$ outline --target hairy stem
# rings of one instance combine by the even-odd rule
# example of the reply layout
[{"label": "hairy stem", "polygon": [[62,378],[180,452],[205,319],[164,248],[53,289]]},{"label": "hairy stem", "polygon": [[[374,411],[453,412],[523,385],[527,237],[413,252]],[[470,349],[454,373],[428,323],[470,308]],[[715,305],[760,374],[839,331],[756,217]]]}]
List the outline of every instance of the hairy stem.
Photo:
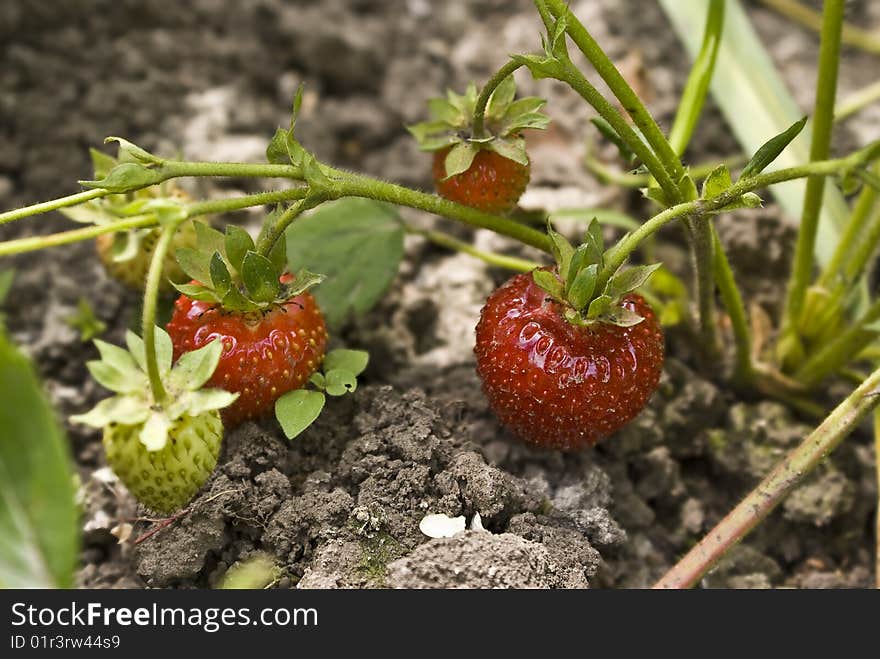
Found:
[{"label": "hairy stem", "polygon": [[473,137],[480,138],[484,137],[484,128],[485,112],[490,98],[495,89],[507,78],[523,65],[522,64],[511,60],[506,63],[490,78],[482,89],[479,95],[476,103],[473,121]]},{"label": "hairy stem", "polygon": [[880,401],[877,390],[880,385],[880,368],[874,372],[849,396],[795,449],[783,460],[713,529],[685,556],[655,584],[654,588],[688,588],[694,586],[705,573],[720,560],[722,556],[761,522],[804,476],[813,470],[859,423]]},{"label": "hairy stem", "polygon": [[153,255],[151,261],[146,281],[143,303],[142,330],[147,370],[150,386],[154,400],[157,404],[162,405],[168,397],[160,376],[156,351],[155,332],[155,326],[158,292],[162,277],[164,263],[175,233],[180,225],[180,221],[167,224],[163,227]]},{"label": "hairy stem", "polygon": [[[843,18],[844,0],[825,0],[819,59],[819,66],[810,153],[810,162],[826,159],[829,153],[839,64],[840,37]],[[796,333],[806,294],[813,273],[815,243],[825,186],[824,178],[816,176],[808,177],[802,214],[780,335],[780,343],[791,340]],[[782,355],[784,364],[787,356]]]},{"label": "hairy stem", "polygon": [[44,202],[0,213],[0,225],[31,216],[45,213],[62,208],[73,206],[109,195],[111,192],[101,189],[93,189],[84,191],[67,196]]},{"label": "hairy stem", "polygon": [[714,272],[723,303],[730,319],[734,337],[735,347],[735,361],[733,379],[734,384],[741,387],[746,386],[752,382],[754,377],[751,355],[751,335],[744,303],[734,277],[732,270],[716,232],[712,231],[712,235],[714,243]]}]

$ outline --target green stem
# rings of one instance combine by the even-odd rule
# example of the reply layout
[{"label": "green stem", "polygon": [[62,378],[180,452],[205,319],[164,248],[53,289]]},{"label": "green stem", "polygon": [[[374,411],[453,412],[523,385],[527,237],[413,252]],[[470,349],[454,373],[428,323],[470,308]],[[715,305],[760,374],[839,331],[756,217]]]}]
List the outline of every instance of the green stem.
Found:
[{"label": "green stem", "polygon": [[717,363],[720,353],[715,313],[715,232],[713,226],[700,217],[686,218],[694,261],[694,276],[697,295],[700,343],[700,349],[703,362],[706,366]]},{"label": "green stem", "polygon": [[[845,269],[845,263],[855,247],[863,243],[862,237],[866,226],[877,201],[878,193],[873,187],[865,185],[861,191],[845,228],[844,233],[840,239],[831,258],[826,265],[816,285],[828,288]],[[874,171],[878,171],[876,165]]]},{"label": "green stem", "polygon": [[278,217],[275,222],[270,225],[259,239],[257,247],[257,252],[264,256],[268,257],[279,238],[281,238],[286,230],[294,220],[307,210],[315,207],[324,201],[324,197],[313,196],[302,199],[293,204],[282,213]]},{"label": "green stem", "polygon": [[159,169],[163,174],[165,179],[180,177],[222,177],[245,178],[284,178],[301,180],[303,176],[301,169],[293,165],[250,163],[216,162],[183,161],[165,160]]},{"label": "green stem", "polygon": [[[125,231],[132,229],[152,227],[158,224],[157,216],[151,214],[131,217],[102,225],[91,226],[44,236],[36,236],[0,242],[0,256],[5,256],[39,250],[92,239],[100,235]],[[191,218],[204,215],[235,211],[250,207],[283,202],[300,198],[304,195],[307,188],[294,188],[294,189],[260,193],[234,198],[197,202],[187,206],[187,217]]]},{"label": "green stem", "polygon": [[[795,0],[760,0],[765,4],[794,21],[816,31],[821,31],[823,23],[823,15]],[[870,31],[861,29],[850,24],[844,24],[842,31],[842,42],[847,45],[853,46],[870,53],[880,55],[880,39],[877,34]]]},{"label": "green stem", "polygon": [[858,321],[847,329],[835,339],[824,345],[806,361],[794,375],[795,379],[807,387],[813,387],[857,356],[876,336],[876,332],[864,329],[866,326],[880,319],[880,300],[876,300],[868,309]]},{"label": "green stem", "polygon": [[[825,0],[819,59],[819,66],[810,153],[810,162],[824,160],[829,155],[839,62],[841,29],[843,20],[844,0]],[[807,181],[802,214],[780,336],[780,342],[789,341],[795,335],[802,310],[807,289],[812,278],[813,271],[815,243],[825,186],[824,178],[812,175]]]},{"label": "green stem", "polygon": [[724,20],[724,0],[711,0],[708,12],[700,51],[691,69],[668,140],[676,154],[682,155],[689,142],[702,111],[713,73],[722,36]]},{"label": "green stem", "polygon": [[167,394],[161,379],[157,359],[155,333],[155,326],[158,292],[161,283],[164,263],[166,257],[174,236],[181,222],[177,221],[163,226],[160,236],[150,263],[146,281],[143,305],[142,328],[147,372],[154,401],[159,405],[163,404],[167,398]]},{"label": "green stem", "polygon": [[486,251],[474,247],[468,243],[441,232],[429,230],[423,230],[406,225],[406,232],[421,236],[434,244],[467,254],[483,261],[489,265],[518,272],[530,272],[535,269],[541,267],[541,264],[533,261]]},{"label": "green stem", "polygon": [[849,396],[795,449],[783,460],[713,529],[685,556],[655,584],[654,588],[690,588],[736,544],[760,523],[808,473],[812,471],[880,402],[877,390],[880,385],[880,368],[874,372]]},{"label": "green stem", "polygon": [[666,194],[669,199],[677,200],[681,198],[680,192],[663,163],[620,114],[571,62],[562,62],[556,67],[555,78],[567,84],[598,112],[612,127],[631,150],[642,162]]},{"label": "green stem", "polygon": [[[625,172],[609,167],[597,159],[591,152],[584,157],[584,165],[586,169],[595,175],[600,182],[630,188],[645,188],[651,183],[651,176],[647,174],[636,174]],[[720,164],[725,164],[732,170],[745,164],[746,160],[743,156],[733,156],[720,161],[715,161],[693,165],[689,171],[691,177],[696,182],[706,178]]]},{"label": "green stem", "polygon": [[507,78],[523,65],[520,63],[511,60],[506,63],[490,78],[482,89],[477,99],[473,121],[473,137],[480,138],[484,137],[484,128],[485,112],[490,98],[495,89]]},{"label": "green stem", "polygon": [[509,237],[547,252],[551,253],[551,241],[545,233],[507,218],[486,213],[473,208],[452,202],[437,195],[412,190],[399,185],[360,175],[353,174],[337,181],[330,195],[334,198],[350,196],[363,197],[418,209],[453,219],[480,228],[484,228]]},{"label": "green stem", "polygon": [[723,303],[730,319],[734,336],[735,348],[735,361],[733,381],[737,386],[744,387],[751,383],[755,377],[751,357],[751,336],[745,306],[731,268],[717,234],[713,230],[714,252],[714,272]]},{"label": "green stem", "polygon": [[577,17],[570,10],[565,0],[546,0],[547,5],[552,13],[558,18],[565,16],[567,33],[592,65],[633,120],[655,152],[664,168],[676,182],[683,176],[684,170],[680,160],[661,130],[637,95]]},{"label": "green stem", "polygon": [[111,194],[110,192],[102,189],[93,189],[84,191],[67,196],[21,208],[0,213],[0,225],[20,219],[83,203],[92,200],[100,198]]}]

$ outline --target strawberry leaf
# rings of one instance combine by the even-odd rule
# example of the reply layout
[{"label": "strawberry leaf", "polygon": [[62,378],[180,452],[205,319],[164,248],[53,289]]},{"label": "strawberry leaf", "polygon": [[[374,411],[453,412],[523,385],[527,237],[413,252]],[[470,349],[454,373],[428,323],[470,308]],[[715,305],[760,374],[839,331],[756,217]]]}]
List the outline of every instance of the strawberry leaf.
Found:
[{"label": "strawberry leaf", "polygon": [[74,500],[75,494],[68,445],[31,365],[22,355],[0,336],[0,427],[0,554],[0,588],[69,588],[73,586],[73,575],[78,561],[80,530],[79,512]]},{"label": "strawberry leaf", "polygon": [[336,349],[326,354],[323,363],[323,368],[327,371],[339,369],[347,371],[354,376],[360,375],[367,367],[369,360],[369,355],[366,351],[346,349]]},{"label": "strawberry leaf", "polygon": [[245,256],[242,264],[241,273],[242,279],[251,299],[256,302],[270,302],[276,298],[280,290],[278,275],[269,259],[253,251],[249,251]]},{"label": "strawberry leaf", "polygon": [[330,328],[337,328],[352,315],[359,316],[371,308],[385,291],[396,274],[403,255],[404,232],[397,214],[393,207],[374,201],[357,198],[349,198],[323,204],[320,208],[299,218],[286,232],[288,262],[291,272],[301,268],[324,273],[326,279],[314,292]]},{"label": "strawberry leaf", "polygon": [[355,391],[357,387],[357,380],[354,374],[344,369],[332,369],[325,372],[325,390],[327,394],[334,396],[341,396]]},{"label": "strawberry leaf", "polygon": [[718,196],[724,192],[732,186],[732,179],[729,170],[725,164],[719,164],[709,175],[704,181],[702,186],[701,195],[701,199],[710,199]]},{"label": "strawberry leaf", "polygon": [[287,147],[288,131],[279,127],[273,136],[266,150],[266,155],[267,161],[273,164],[290,164],[290,157]]},{"label": "strawberry leaf", "polygon": [[276,417],[288,439],[294,439],[316,420],[323,408],[325,401],[325,395],[321,392],[302,389],[286,393],[276,401],[275,408]]},{"label": "strawberry leaf", "polygon": [[224,243],[226,256],[230,264],[234,270],[241,272],[244,259],[246,254],[250,251],[256,251],[254,242],[249,233],[240,227],[233,225],[226,226],[226,233]]},{"label": "strawberry leaf", "polygon": [[781,133],[770,139],[761,146],[743,169],[740,175],[741,180],[757,175],[773,162],[782,152],[797,136],[803,129],[807,121],[807,117],[803,117]]}]

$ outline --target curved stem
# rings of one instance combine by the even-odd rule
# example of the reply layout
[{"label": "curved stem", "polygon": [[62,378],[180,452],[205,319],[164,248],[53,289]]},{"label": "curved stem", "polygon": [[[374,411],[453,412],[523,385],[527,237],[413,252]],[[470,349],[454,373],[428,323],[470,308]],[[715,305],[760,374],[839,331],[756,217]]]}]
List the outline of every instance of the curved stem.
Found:
[{"label": "curved stem", "polygon": [[695,288],[697,296],[700,343],[703,367],[717,363],[720,355],[720,348],[716,323],[715,292],[715,232],[713,226],[701,217],[686,218],[689,231],[694,263]]},{"label": "curved stem", "polygon": [[565,16],[567,24],[566,31],[597,72],[603,79],[645,137],[662,163],[664,168],[674,180],[679,180],[685,171],[680,160],[668,141],[642,102],[608,57],[579,20],[570,10],[565,0],[546,0],[547,6],[557,18]]},{"label": "curved stem", "polygon": [[507,78],[523,65],[520,63],[511,60],[506,63],[490,78],[482,89],[477,100],[473,120],[473,136],[476,138],[484,137],[484,128],[485,112],[490,98],[495,89]]},{"label": "curved stem", "polygon": [[541,267],[542,264],[525,259],[481,250],[466,242],[457,239],[445,233],[429,230],[423,230],[406,225],[405,229],[408,233],[421,236],[433,243],[446,248],[464,253],[479,259],[493,266],[519,272],[530,272],[535,269]]},{"label": "curved stem", "polygon": [[[819,57],[819,66],[810,151],[810,162],[826,159],[829,153],[839,64],[841,26],[843,22],[844,0],[826,0],[824,4],[822,32]],[[803,211],[800,223],[780,334],[780,343],[791,339],[795,334],[803,307],[807,288],[812,278],[816,237],[825,187],[825,180],[817,176],[808,177],[804,200]]]},{"label": "curved stem", "polygon": [[880,81],[877,81],[854,92],[850,95],[840,100],[836,106],[834,112],[834,122],[842,121],[859,112],[866,107],[880,99]]},{"label": "curved stem", "polygon": [[713,529],[683,558],[655,584],[654,588],[690,588],[731,548],[760,523],[803,477],[815,468],[859,423],[879,402],[880,368],[874,372],[836,408],[827,417],[808,437],[783,460]]},{"label": "curved stem", "polygon": [[[0,256],[5,256],[33,251],[88,240],[107,233],[115,233],[140,228],[156,226],[159,222],[154,214],[130,217],[107,224],[86,227],[44,236],[36,236],[0,242]],[[294,189],[260,193],[234,198],[197,202],[187,206],[187,217],[191,218],[203,215],[233,211],[255,206],[278,203],[301,198],[308,188],[296,188]]]},{"label": "curved stem", "polygon": [[155,337],[155,324],[158,292],[161,282],[164,263],[174,235],[181,221],[164,225],[152,257],[146,280],[143,305],[142,326],[146,365],[150,386],[154,400],[157,404],[162,405],[168,396],[161,379],[157,359]]},{"label": "curved stem", "polygon": [[712,230],[712,235],[714,243],[714,272],[723,303],[730,319],[734,336],[735,348],[735,363],[733,377],[734,385],[742,387],[751,383],[754,377],[754,372],[751,356],[751,335],[744,303],[735,280],[734,275],[716,231]]},{"label": "curved stem", "polygon": [[85,202],[103,197],[111,194],[109,191],[101,189],[93,189],[84,191],[67,196],[44,202],[0,213],[0,225],[31,216],[45,213],[62,208],[77,205]]}]

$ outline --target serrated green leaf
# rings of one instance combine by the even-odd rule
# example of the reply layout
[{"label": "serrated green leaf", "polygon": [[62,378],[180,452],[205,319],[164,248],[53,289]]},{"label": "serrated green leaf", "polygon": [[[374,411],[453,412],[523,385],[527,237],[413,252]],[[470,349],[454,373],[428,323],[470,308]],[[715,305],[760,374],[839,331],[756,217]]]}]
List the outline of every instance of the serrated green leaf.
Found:
[{"label": "serrated green leaf", "polygon": [[119,164],[102,179],[91,181],[80,181],[80,184],[87,188],[102,189],[115,193],[126,192],[160,183],[164,179],[164,175],[160,170],[148,168],[138,163],[129,162]]},{"label": "serrated green leaf", "polygon": [[552,297],[558,300],[564,300],[564,287],[558,276],[550,271],[541,269],[537,269],[531,272],[533,279],[537,286],[546,292]]},{"label": "serrated green leaf", "polygon": [[806,125],[807,117],[804,117],[779,134],[771,138],[760,147],[742,170],[740,179],[745,179],[760,173],[778,157],[782,152],[800,133]]},{"label": "serrated green leaf", "polygon": [[495,89],[490,96],[486,114],[490,118],[498,119],[502,117],[513,100],[516,94],[516,84],[513,75],[508,75]]},{"label": "serrated green leaf", "polygon": [[324,273],[326,279],[314,292],[330,328],[338,328],[350,315],[362,315],[375,304],[390,284],[397,272],[403,255],[404,232],[397,214],[393,207],[374,201],[357,198],[349,198],[325,204],[294,222],[286,232],[288,259],[291,272],[303,268]]},{"label": "serrated green leaf", "polygon": [[201,249],[185,247],[176,250],[175,255],[177,261],[184,273],[194,280],[204,285],[211,283],[211,262],[212,254]]},{"label": "serrated green leaf", "polygon": [[195,222],[194,226],[196,234],[196,242],[200,250],[209,255],[219,251],[225,258],[225,234],[211,227],[206,222]]},{"label": "serrated green leaf", "polygon": [[208,381],[215,371],[224,348],[222,341],[218,338],[196,350],[184,353],[173,367],[169,376],[169,384],[176,389],[194,391],[198,390]]},{"label": "serrated green leaf", "polygon": [[465,142],[460,142],[451,148],[445,159],[444,164],[446,176],[444,177],[447,179],[467,171],[470,167],[479,149],[476,145]]},{"label": "serrated green leaf", "polygon": [[269,302],[276,299],[280,290],[279,275],[275,270],[270,260],[254,251],[248,251],[245,256],[242,264],[241,273],[242,279],[251,299],[257,302]]},{"label": "serrated green leaf", "polygon": [[551,245],[552,251],[560,277],[563,281],[567,281],[569,276],[571,260],[575,251],[575,249],[567,239],[552,228],[548,222],[548,234],[551,240]]},{"label": "serrated green leaf", "polygon": [[216,251],[211,259],[210,266],[210,279],[212,287],[219,297],[223,297],[229,290],[232,286],[232,279],[228,269],[221,255]]},{"label": "serrated green leaf", "polygon": [[335,369],[349,371],[354,377],[360,375],[366,368],[369,362],[369,353],[363,350],[341,349],[336,349],[326,354],[323,364],[324,371],[337,370]]},{"label": "serrated green leaf", "polygon": [[325,395],[321,392],[302,389],[286,393],[276,401],[275,408],[276,417],[288,439],[294,439],[316,420],[323,408],[325,401]]},{"label": "serrated green leaf", "polygon": [[655,271],[663,265],[657,262],[657,264],[638,266],[633,267],[620,271],[611,277],[605,290],[609,296],[615,299],[619,298],[631,292],[644,285]]},{"label": "serrated green leaf", "polygon": [[720,164],[715,168],[703,182],[702,186],[701,195],[701,199],[710,199],[718,196],[727,190],[732,186],[732,179],[728,167],[724,164]]},{"label": "serrated green leaf", "polygon": [[226,226],[225,245],[225,254],[230,264],[236,271],[241,272],[244,259],[247,252],[256,250],[254,242],[249,233],[240,227],[233,225]]},{"label": "serrated green leaf", "polygon": [[501,156],[524,166],[529,165],[529,159],[526,151],[525,140],[521,137],[510,137],[502,139],[494,139],[486,143],[486,148],[493,151]]},{"label": "serrated green leaf", "polygon": [[78,510],[74,501],[73,473],[67,443],[29,362],[0,335],[0,427],[0,588],[72,588],[74,570],[78,562],[80,530]]},{"label": "serrated green leaf", "polygon": [[276,131],[269,143],[266,150],[266,158],[269,163],[276,164],[290,164],[290,158],[287,147],[288,131],[279,127]]},{"label": "serrated green leaf", "polygon": [[583,309],[587,304],[594,292],[598,270],[598,266],[594,264],[581,270],[576,276],[569,288],[567,295],[569,301],[575,309]]},{"label": "serrated green leaf", "polygon": [[357,379],[355,375],[349,371],[342,369],[331,369],[325,371],[325,390],[327,394],[334,396],[341,396],[355,391],[357,387]]},{"label": "serrated green leaf", "polygon": [[593,300],[590,304],[588,309],[587,316],[588,319],[595,319],[606,314],[611,307],[613,301],[612,298],[606,295],[601,295]]},{"label": "serrated green leaf", "polygon": [[172,286],[180,293],[194,300],[199,301],[218,303],[222,300],[213,290],[203,285],[189,284],[176,284],[172,282]]}]

